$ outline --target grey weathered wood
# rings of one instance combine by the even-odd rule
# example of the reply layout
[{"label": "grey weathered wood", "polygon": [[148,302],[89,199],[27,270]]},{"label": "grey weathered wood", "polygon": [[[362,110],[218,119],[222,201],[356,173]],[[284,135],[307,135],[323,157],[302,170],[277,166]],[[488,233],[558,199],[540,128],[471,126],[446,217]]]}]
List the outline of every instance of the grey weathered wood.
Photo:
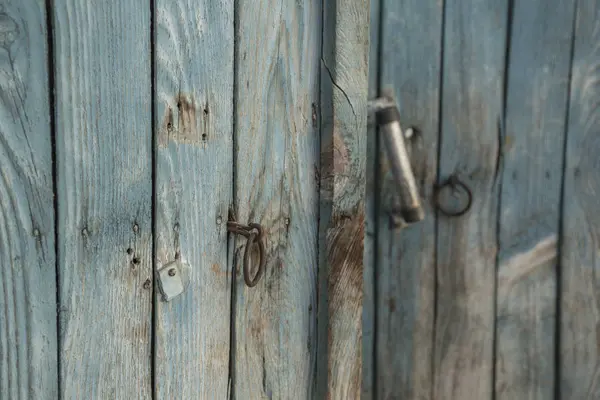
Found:
[{"label": "grey weathered wood", "polygon": [[[390,229],[390,211],[398,206],[394,183],[389,170],[385,150],[380,148],[382,192],[378,206],[379,219],[378,240],[379,273],[377,277],[378,307],[377,344],[377,390],[379,399],[431,399],[433,380],[432,368],[435,298],[435,211],[427,200],[423,202],[426,214],[425,220],[403,229]],[[384,0],[382,16],[382,59],[380,83],[382,87],[393,91],[399,105],[403,129],[414,128],[417,133],[407,143],[411,151],[411,162],[423,198],[430,198],[437,173],[437,155],[439,120],[439,95],[443,10],[441,2],[425,2],[418,0],[402,1]]]},{"label": "grey weathered wood", "polygon": [[[365,205],[364,268],[363,276],[364,284],[363,292],[362,341],[362,385],[361,400],[370,400],[375,398],[375,378],[376,374],[374,348],[375,350],[375,318],[376,312],[375,291],[375,284],[377,233],[377,211],[376,203],[378,196],[377,191],[379,184],[376,178],[377,164],[378,160],[377,153],[377,130],[375,124],[370,124],[367,128],[366,184]],[[368,86],[369,99],[377,98],[379,89],[379,40],[380,12],[381,0],[370,0],[370,36]]]},{"label": "grey weathered wood", "polygon": [[160,268],[179,257],[190,269],[183,274],[188,283],[184,293],[170,302],[163,302],[158,292],[156,301],[155,388],[158,399],[227,398],[229,361],[231,287],[227,253],[227,219],[229,206],[232,200],[233,130],[233,72],[234,44],[233,1],[203,2],[188,0],[157,0],[155,12],[156,32],[156,134],[156,268]]},{"label": "grey weathered wood", "polygon": [[265,227],[267,258],[266,270],[260,282],[253,288],[246,287],[241,274],[245,238],[236,239],[236,282],[234,393],[236,399],[259,399],[266,398],[301,399],[310,397],[314,383],[316,346],[317,248],[319,136],[318,104],[319,96],[318,86],[321,28],[321,2],[305,0],[294,2],[267,0],[243,0],[238,2],[236,90],[236,161],[235,206],[238,220],[242,223],[256,222]]},{"label": "grey weathered wood", "polygon": [[0,399],[56,399],[58,393],[56,310],[56,285],[52,164],[52,149],[51,145],[46,14],[44,0],[13,0],[0,3]]},{"label": "grey weathered wood", "polygon": [[54,0],[53,4],[55,47],[57,187],[58,205],[58,245],[60,288],[60,354],[61,398],[151,398],[152,231],[151,214],[152,192],[151,137],[150,4],[144,0],[94,2],[74,0]]},{"label": "grey weathered wood", "polygon": [[[438,221],[437,246],[437,279],[434,369],[434,399],[490,399],[493,391],[493,350],[495,295],[495,277],[498,163],[499,151],[499,123],[503,114],[503,84],[508,5],[506,0],[468,0],[457,2],[445,2],[445,15],[441,124],[440,178],[443,183],[453,173],[473,191],[473,203],[471,209],[463,216],[453,218],[441,216]],[[442,206],[451,207],[448,191],[439,199]]]},{"label": "grey weathered wood", "polygon": [[600,192],[599,158],[600,150],[600,102],[600,46],[600,0],[582,0],[577,3],[576,24],[566,154],[566,161],[563,203],[560,287],[560,379],[559,386],[561,399],[600,399],[600,351],[598,347],[600,336],[598,329],[598,312],[600,308],[600,260],[597,255],[600,244],[600,204],[597,197]]},{"label": "grey weathered wood", "polygon": [[554,0],[515,1],[512,16],[507,82],[505,131],[502,136],[502,163],[500,201],[496,328],[496,368],[495,399],[553,399],[555,387],[556,274],[565,123],[568,93],[574,1]]},{"label": "grey weathered wood", "polygon": [[319,353],[326,355],[326,361],[319,369],[317,398],[340,399],[359,398],[361,393],[362,361],[363,258],[365,219],[366,135],[367,112],[370,6],[367,0],[337,0],[324,4],[323,39],[321,78],[322,131],[321,136],[320,251],[320,305],[319,322],[322,326],[327,325],[326,334],[320,334]]}]

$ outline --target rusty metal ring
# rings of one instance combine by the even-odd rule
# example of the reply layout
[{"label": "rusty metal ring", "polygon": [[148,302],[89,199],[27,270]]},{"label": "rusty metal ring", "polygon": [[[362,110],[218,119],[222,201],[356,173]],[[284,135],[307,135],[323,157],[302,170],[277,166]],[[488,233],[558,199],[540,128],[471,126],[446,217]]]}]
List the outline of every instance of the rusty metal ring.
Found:
[{"label": "rusty metal ring", "polygon": [[[451,175],[444,183],[435,186],[433,195],[434,197],[434,204],[437,209],[444,215],[448,217],[458,217],[463,215],[467,213],[470,209],[472,205],[472,192],[467,185],[463,182],[455,175]],[[445,187],[449,187],[453,190],[459,187],[463,189],[467,195],[467,204],[463,208],[458,211],[450,211],[446,209],[441,205],[439,197],[441,192]]]},{"label": "rusty metal ring", "polygon": [[[244,254],[243,263],[243,274],[245,283],[249,287],[254,287],[258,283],[262,276],[264,272],[265,266],[265,248],[264,244],[262,240],[260,240],[261,233],[260,231],[257,233],[253,232],[252,231],[248,237]],[[254,245],[258,245],[259,255],[259,266],[254,278],[250,278],[250,259],[251,249]]]},{"label": "rusty metal ring", "polygon": [[[254,287],[259,281],[264,273],[266,262],[265,253],[266,255],[265,246],[263,240],[264,232],[262,226],[256,223],[250,223],[249,225],[245,225],[232,221],[228,221],[227,226],[229,232],[242,235],[247,238],[243,260],[243,274],[245,283],[249,287]],[[258,246],[259,258],[259,266],[254,278],[250,278],[250,259],[251,249],[256,245]]]}]

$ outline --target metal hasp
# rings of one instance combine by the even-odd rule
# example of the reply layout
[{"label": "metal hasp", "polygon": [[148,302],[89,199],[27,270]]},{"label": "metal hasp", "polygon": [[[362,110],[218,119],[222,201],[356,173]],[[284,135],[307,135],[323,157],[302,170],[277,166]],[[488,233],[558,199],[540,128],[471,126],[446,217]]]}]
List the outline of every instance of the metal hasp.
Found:
[{"label": "metal hasp", "polygon": [[393,177],[397,186],[398,194],[401,202],[400,215],[407,224],[418,222],[424,219],[424,212],[413,172],[410,163],[405,143],[405,138],[400,123],[400,114],[396,104],[392,99],[386,97],[382,97],[369,102],[369,113],[373,113],[381,135],[391,167]]},{"label": "metal hasp", "polygon": [[177,260],[164,265],[161,269],[157,271],[158,288],[161,293],[163,300],[167,302],[178,296],[184,292],[186,284],[185,283],[184,274],[187,269],[187,265],[178,260]]}]

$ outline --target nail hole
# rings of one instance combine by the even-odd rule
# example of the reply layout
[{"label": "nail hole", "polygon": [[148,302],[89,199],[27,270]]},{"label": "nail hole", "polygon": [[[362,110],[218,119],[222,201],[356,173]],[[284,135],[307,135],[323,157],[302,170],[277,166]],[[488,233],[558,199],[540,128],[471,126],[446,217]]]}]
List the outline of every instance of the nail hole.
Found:
[{"label": "nail hole", "polygon": [[202,140],[205,141],[207,140],[207,136],[209,136],[205,133],[203,133],[202,136]]},{"label": "nail hole", "polygon": [[139,231],[139,227],[137,223],[136,222],[133,226],[133,228],[132,228],[134,232],[138,232]]},{"label": "nail hole", "polygon": [[132,248],[128,248],[127,250],[127,254],[131,255],[133,253],[133,249]]},{"label": "nail hole", "polygon": [[133,263],[133,264],[137,265],[140,264],[140,258],[138,257],[134,257],[132,261]]},{"label": "nail hole", "polygon": [[209,113],[208,105],[203,111],[205,116],[207,116]]},{"label": "nail hole", "polygon": [[81,232],[81,233],[83,236],[87,236],[88,235],[88,231],[87,228],[83,228]]},{"label": "nail hole", "polygon": [[176,271],[175,268],[171,268],[170,270],[169,268],[168,275],[172,277],[176,275]]},{"label": "nail hole", "polygon": [[143,287],[145,289],[149,289],[151,285],[151,281],[152,280],[148,279],[144,282]]}]

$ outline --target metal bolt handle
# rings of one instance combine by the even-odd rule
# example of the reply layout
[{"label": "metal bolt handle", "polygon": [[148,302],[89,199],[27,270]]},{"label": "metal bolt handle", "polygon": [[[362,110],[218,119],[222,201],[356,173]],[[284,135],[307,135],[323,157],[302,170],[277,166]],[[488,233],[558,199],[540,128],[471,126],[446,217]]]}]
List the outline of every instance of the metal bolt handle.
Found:
[{"label": "metal bolt handle", "polygon": [[424,219],[424,211],[406,147],[404,134],[400,125],[400,114],[395,102],[391,98],[383,97],[371,101],[369,104],[369,112],[375,114],[376,121],[383,139],[391,169],[397,188],[401,203],[400,213],[405,222],[412,223],[420,221]]}]

